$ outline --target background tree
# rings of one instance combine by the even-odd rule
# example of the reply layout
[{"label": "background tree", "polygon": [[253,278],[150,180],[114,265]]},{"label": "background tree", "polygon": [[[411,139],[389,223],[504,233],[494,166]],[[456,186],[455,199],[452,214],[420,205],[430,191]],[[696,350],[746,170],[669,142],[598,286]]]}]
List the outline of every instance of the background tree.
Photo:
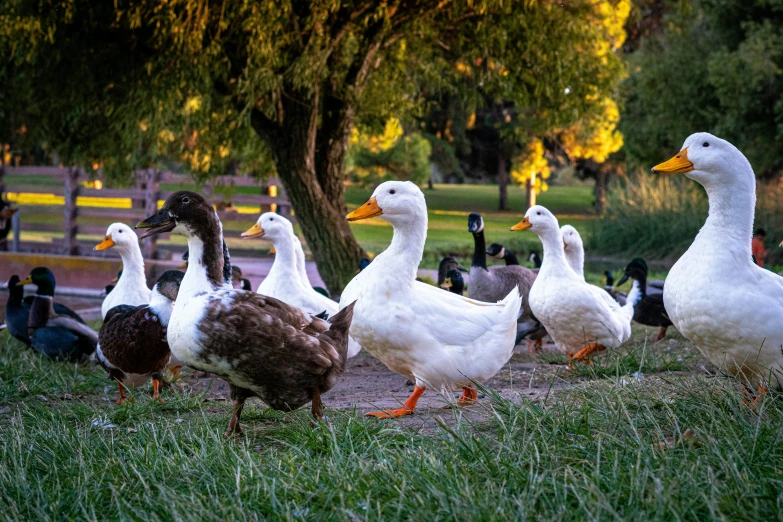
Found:
[{"label": "background tree", "polygon": [[680,147],[687,136],[696,131],[708,131],[730,141],[746,154],[758,175],[768,176],[779,174],[783,168],[783,69],[783,0],[694,0],[677,2],[643,2],[642,14],[636,26],[647,30],[648,36],[642,36],[628,57],[630,76],[622,88],[624,103],[620,128],[625,137],[624,152],[631,167],[648,168]]},{"label": "background tree", "polygon": [[[230,165],[235,151],[268,151],[291,200],[325,283],[336,293],[353,276],[361,251],[344,217],[344,166],[352,129],[357,122],[381,122],[393,116],[403,119],[420,114],[426,93],[443,92],[456,75],[471,79],[486,99],[514,103],[520,129],[563,128],[587,113],[599,98],[612,89],[622,68],[612,50],[612,20],[624,1],[575,0],[569,3],[485,0],[465,3],[436,0],[354,1],[222,2],[206,0],[174,0],[165,3],[121,0],[111,3],[82,0],[7,0],[0,5],[0,44],[4,53],[4,75],[13,66],[33,102],[23,113],[41,115],[38,125],[64,163],[102,164],[116,174],[162,161],[177,147],[198,175],[211,175]],[[264,144],[250,140],[249,127]],[[185,109],[198,100],[198,111]]]}]

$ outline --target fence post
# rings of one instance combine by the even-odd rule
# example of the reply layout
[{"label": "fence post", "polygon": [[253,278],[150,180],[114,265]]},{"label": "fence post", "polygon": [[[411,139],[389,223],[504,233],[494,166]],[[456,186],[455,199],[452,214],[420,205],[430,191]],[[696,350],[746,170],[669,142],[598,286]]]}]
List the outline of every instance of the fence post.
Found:
[{"label": "fence post", "polygon": [[11,247],[11,252],[19,252],[20,250],[21,221],[21,213],[18,211],[13,214],[11,220],[13,232],[13,237]]},{"label": "fence post", "polygon": [[64,210],[64,255],[78,255],[79,249],[77,238],[77,233],[78,229],[77,222],[78,211],[77,204],[77,200],[79,189],[78,179],[80,170],[76,167],[71,167],[68,171],[65,177]]},{"label": "fence post", "polygon": [[[155,168],[149,168],[144,171],[144,178],[145,198],[144,202],[145,216],[150,216],[157,211],[157,203],[159,195],[159,184],[160,174]],[[143,239],[143,252],[146,259],[154,259],[157,253],[156,244],[156,234]]]}]

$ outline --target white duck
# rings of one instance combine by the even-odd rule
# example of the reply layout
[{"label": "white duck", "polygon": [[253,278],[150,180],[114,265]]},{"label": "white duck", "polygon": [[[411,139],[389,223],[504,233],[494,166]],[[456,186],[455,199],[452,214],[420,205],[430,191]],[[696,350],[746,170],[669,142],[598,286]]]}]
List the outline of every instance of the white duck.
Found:
[{"label": "white duck", "polygon": [[[262,238],[272,242],[276,253],[272,268],[257,290],[259,294],[274,297],[309,314],[316,315],[326,312],[331,317],[339,311],[338,303],[317,292],[311,287],[304,271],[304,254],[301,243],[294,232],[293,226],[289,220],[273,212],[266,212],[259,217],[256,224],[242,234],[243,239]],[[362,348],[353,339],[349,339],[348,357],[354,357]]]},{"label": "white duck", "polygon": [[565,254],[566,260],[573,271],[584,280],[584,248],[582,239],[578,231],[572,225],[563,225],[560,230],[563,240]]},{"label": "white duck", "polygon": [[680,332],[697,346],[704,356],[721,369],[741,379],[746,388],[753,385],[761,394],[769,387],[781,389],[783,385],[783,278],[754,264],[751,257],[751,245],[756,197],[754,171],[745,156],[729,142],[707,133],[696,133],[686,139],[680,152],[673,158],[653,168],[654,173],[683,173],[703,186],[709,198],[709,215],[704,225],[690,247],[671,269],[664,285],[664,304],[668,315]]},{"label": "white duck", "polygon": [[379,359],[392,370],[416,381],[413,393],[399,409],[367,413],[378,418],[397,417],[413,413],[418,399],[428,387],[438,390],[464,389],[458,405],[473,404],[478,398],[471,381],[484,381],[495,375],[512,355],[521,300],[518,289],[514,289],[500,303],[489,303],[472,300],[414,280],[427,236],[427,209],[423,192],[412,182],[388,181],[378,186],[369,201],[348,215],[350,222],[378,216],[392,224],[394,231],[391,245],[349,283],[342,293],[341,308],[356,300],[350,333],[368,352]]},{"label": "white duck", "polygon": [[94,248],[99,251],[113,247],[119,253],[123,264],[122,275],[113,290],[105,297],[101,308],[102,318],[105,318],[110,309],[119,305],[139,306],[148,304],[151,296],[151,291],[147,286],[143,259],[137,234],[128,226],[122,223],[114,223],[107,228],[105,239]]},{"label": "white duck", "polygon": [[634,287],[628,297],[628,303],[622,307],[602,289],[588,283],[570,267],[566,259],[562,236],[556,217],[544,207],[536,205],[530,208],[521,222],[510,229],[517,230],[529,229],[541,237],[544,253],[544,260],[529,297],[532,311],[545,327],[559,348],[563,349],[570,359],[584,361],[591,353],[618,346],[630,337],[633,307],[639,296],[638,284],[634,282]]}]

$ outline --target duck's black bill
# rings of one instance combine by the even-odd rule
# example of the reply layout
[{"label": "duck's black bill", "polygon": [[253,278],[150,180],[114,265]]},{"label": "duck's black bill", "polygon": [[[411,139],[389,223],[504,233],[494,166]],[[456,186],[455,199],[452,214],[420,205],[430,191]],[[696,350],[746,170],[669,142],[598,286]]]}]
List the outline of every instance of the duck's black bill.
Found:
[{"label": "duck's black bill", "polygon": [[620,280],[619,280],[615,286],[622,286],[629,278],[629,276],[625,275],[623,275]]},{"label": "duck's black bill", "polygon": [[167,210],[162,209],[155,214],[138,223],[135,227],[135,229],[148,229],[140,237],[140,239],[156,234],[165,233],[171,231],[176,227],[176,223]]}]

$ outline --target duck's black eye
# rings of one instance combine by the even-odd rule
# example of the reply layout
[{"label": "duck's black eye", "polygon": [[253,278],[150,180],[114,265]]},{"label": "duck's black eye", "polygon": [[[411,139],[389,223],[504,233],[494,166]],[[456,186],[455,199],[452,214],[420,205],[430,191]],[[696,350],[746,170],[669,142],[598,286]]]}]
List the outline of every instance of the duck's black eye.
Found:
[{"label": "duck's black eye", "polygon": [[540,217],[541,213],[542,212],[537,212],[537,216],[538,214]]},{"label": "duck's black eye", "polygon": [[274,221],[274,217],[272,217],[271,216],[270,221]]},{"label": "duck's black eye", "polygon": [[391,189],[390,191],[389,189],[389,194],[394,194],[397,192],[393,189]]},{"label": "duck's black eye", "polygon": [[703,147],[707,147],[709,146],[709,142],[704,142],[703,145]]},{"label": "duck's black eye", "polygon": [[182,198],[182,203],[189,203],[190,200],[188,196]]},{"label": "duck's black eye", "polygon": [[119,230],[119,233],[123,233],[123,230]]}]

